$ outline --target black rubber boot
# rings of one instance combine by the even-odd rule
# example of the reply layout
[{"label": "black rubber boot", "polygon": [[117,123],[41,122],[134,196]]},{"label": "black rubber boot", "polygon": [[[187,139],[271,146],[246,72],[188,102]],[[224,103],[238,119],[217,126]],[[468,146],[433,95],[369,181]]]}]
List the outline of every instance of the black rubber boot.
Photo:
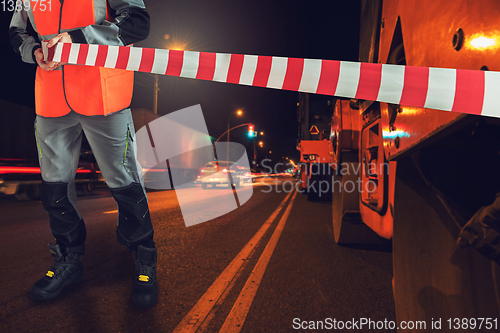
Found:
[{"label": "black rubber boot", "polygon": [[148,248],[138,244],[137,251],[132,252],[135,264],[135,272],[136,274],[134,282],[132,299],[134,304],[141,307],[149,307],[153,305],[157,302],[158,294],[158,290],[156,278],[157,249],[153,247]]},{"label": "black rubber boot", "polygon": [[54,262],[50,269],[45,276],[34,284],[30,291],[30,295],[33,299],[40,300],[46,300],[54,298],[60,294],[65,286],[73,282],[80,280],[83,276],[83,266],[81,260],[81,254],[77,253],[70,253],[64,254],[59,244],[53,245],[49,243],[48,246],[54,258]]}]

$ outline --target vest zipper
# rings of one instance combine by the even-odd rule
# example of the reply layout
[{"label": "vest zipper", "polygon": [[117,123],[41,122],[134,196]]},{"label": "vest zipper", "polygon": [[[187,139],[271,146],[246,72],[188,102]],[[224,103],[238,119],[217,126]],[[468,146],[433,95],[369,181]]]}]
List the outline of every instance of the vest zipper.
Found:
[{"label": "vest zipper", "polygon": [[60,9],[59,24],[58,33],[61,33],[61,25],[62,13],[64,0],[59,0],[61,7],[60,5]]},{"label": "vest zipper", "polygon": [[[65,77],[64,66],[61,66],[62,73],[62,77],[63,91],[65,99],[67,106],[71,109],[69,110],[74,111],[69,104],[68,100],[67,99],[65,88]],[[61,4],[60,8],[59,25],[58,33],[60,34],[61,32],[61,25],[63,8],[64,0],[59,0],[60,4]]]}]

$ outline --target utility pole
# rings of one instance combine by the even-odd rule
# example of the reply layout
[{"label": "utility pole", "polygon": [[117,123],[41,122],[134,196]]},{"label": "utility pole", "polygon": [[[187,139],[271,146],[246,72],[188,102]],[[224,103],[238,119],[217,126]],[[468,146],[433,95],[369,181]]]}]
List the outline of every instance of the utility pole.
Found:
[{"label": "utility pole", "polygon": [[232,115],[236,114],[237,116],[241,116],[243,113],[244,112],[240,109],[235,112],[229,114],[228,118],[227,127],[227,148],[226,161],[229,161],[229,150],[230,144],[229,146],[230,132],[231,128],[230,127],[230,119]]},{"label": "utility pole", "polygon": [[254,137],[254,145],[253,149],[254,147],[253,158],[253,162],[254,160],[256,164],[257,160],[256,162],[257,159],[256,154],[256,139]]},{"label": "utility pole", "polygon": [[157,114],[158,100],[158,94],[159,90],[158,83],[158,74],[155,74],[154,77],[154,98],[153,113],[156,114]]},{"label": "utility pole", "polygon": [[228,118],[227,128],[228,126],[227,133],[227,148],[226,157],[226,161],[229,161],[229,146],[230,130],[230,115]]}]

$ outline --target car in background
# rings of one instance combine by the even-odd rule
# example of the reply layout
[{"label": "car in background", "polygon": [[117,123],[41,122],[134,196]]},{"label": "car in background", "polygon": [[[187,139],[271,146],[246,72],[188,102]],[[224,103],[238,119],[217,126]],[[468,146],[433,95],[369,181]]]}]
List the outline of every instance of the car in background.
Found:
[{"label": "car in background", "polygon": [[[7,195],[13,195],[17,199],[21,201],[33,200],[39,198],[41,190],[41,171],[37,161],[30,161],[22,159],[18,159],[0,158],[0,194]],[[75,178],[76,188],[85,195],[89,195],[94,192],[95,187],[104,184],[104,179],[97,165],[97,163],[91,151],[81,151],[80,158]]]},{"label": "car in background", "polygon": [[241,171],[243,179],[243,182],[249,182],[247,183],[253,182],[253,179],[251,169],[247,167],[240,166],[236,167]]},{"label": "car in background", "polygon": [[239,167],[233,163],[235,162],[225,161],[211,161],[206,164],[200,171],[200,180],[202,188],[207,189],[210,185],[213,189],[218,185],[225,185],[231,188],[234,186],[234,188],[239,188],[243,184],[244,178],[244,173],[242,169],[238,168]]},{"label": "car in background", "polygon": [[255,169],[251,169],[251,172],[252,182],[256,182],[257,180],[261,178],[268,177],[271,175],[262,171],[264,170],[262,170],[257,168]]}]

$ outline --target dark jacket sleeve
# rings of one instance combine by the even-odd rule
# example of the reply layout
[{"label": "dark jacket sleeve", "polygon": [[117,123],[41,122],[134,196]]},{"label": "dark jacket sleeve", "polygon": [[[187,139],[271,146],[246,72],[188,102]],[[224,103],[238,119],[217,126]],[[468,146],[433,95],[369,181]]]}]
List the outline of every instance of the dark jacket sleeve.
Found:
[{"label": "dark jacket sleeve", "polygon": [[29,35],[26,29],[28,21],[28,16],[27,12],[23,9],[14,12],[10,23],[9,32],[11,46],[13,47],[15,52],[21,55],[23,61],[27,63],[36,63],[34,56],[34,51],[39,48],[40,48],[40,44],[33,37]]},{"label": "dark jacket sleeve", "polygon": [[90,25],[80,29],[68,31],[72,38],[73,42],[78,43],[108,45],[119,45],[124,46],[146,39],[149,34],[150,26],[150,18],[147,12],[144,4],[142,0],[108,0],[109,7],[114,13],[114,22],[105,21],[98,25]]}]

